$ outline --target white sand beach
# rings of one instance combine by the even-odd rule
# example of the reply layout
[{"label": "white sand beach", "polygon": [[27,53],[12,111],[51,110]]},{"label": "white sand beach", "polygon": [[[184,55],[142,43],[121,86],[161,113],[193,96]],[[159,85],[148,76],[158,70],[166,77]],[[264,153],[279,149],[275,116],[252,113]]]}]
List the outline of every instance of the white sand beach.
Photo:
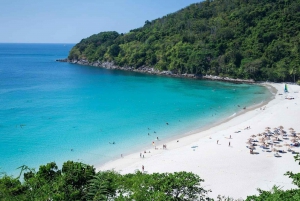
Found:
[{"label": "white sand beach", "polygon": [[[273,152],[268,152],[257,145],[255,151],[259,154],[250,154],[250,150],[247,147],[246,141],[253,135],[264,132],[266,127],[270,127],[272,132],[274,127],[283,126],[285,131],[289,134],[289,128],[292,127],[298,133],[300,133],[300,86],[294,85],[288,85],[290,93],[284,94],[284,84],[277,84],[266,84],[272,86],[278,90],[275,98],[265,105],[263,110],[257,108],[246,112],[230,120],[204,131],[180,138],[166,143],[168,149],[163,149],[163,143],[155,142],[159,150],[151,149],[145,150],[152,153],[143,153],[145,158],[140,158],[140,153],[131,154],[117,160],[109,162],[97,168],[97,170],[115,170],[122,174],[131,173],[141,169],[143,164],[147,173],[160,172],[171,172],[186,171],[196,173],[205,181],[202,185],[207,189],[213,190],[208,196],[215,198],[219,195],[223,195],[232,197],[236,199],[240,198],[244,198],[248,195],[258,194],[257,187],[265,190],[269,190],[275,185],[280,186],[284,189],[290,189],[295,187],[284,173],[288,171],[299,172],[300,166],[293,160],[295,155],[290,152],[279,154],[283,157],[275,157]],[[279,144],[290,143],[290,140],[284,140]],[[287,150],[287,146],[273,148]],[[300,151],[299,147],[291,147],[295,151]],[[288,96],[295,97],[291,100],[285,99]],[[244,129],[249,126],[251,129]],[[190,148],[194,146],[198,146],[195,148]]]}]

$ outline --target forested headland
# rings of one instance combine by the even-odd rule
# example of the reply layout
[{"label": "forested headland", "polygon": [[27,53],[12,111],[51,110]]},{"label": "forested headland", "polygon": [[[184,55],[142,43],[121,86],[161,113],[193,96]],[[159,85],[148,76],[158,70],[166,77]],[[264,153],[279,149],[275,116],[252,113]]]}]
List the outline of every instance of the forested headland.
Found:
[{"label": "forested headland", "polygon": [[82,40],[72,48],[67,59],[74,60],[86,60],[90,62],[112,62],[118,66],[129,66],[137,69],[146,66],[162,71],[170,71],[175,74],[184,74],[215,75],[234,78],[276,81],[288,81],[293,82],[300,79],[300,0],[208,0],[191,5],[176,12],[151,21],[146,21],[143,27],[132,30],[128,33],[119,33],[112,31],[99,33]]}]

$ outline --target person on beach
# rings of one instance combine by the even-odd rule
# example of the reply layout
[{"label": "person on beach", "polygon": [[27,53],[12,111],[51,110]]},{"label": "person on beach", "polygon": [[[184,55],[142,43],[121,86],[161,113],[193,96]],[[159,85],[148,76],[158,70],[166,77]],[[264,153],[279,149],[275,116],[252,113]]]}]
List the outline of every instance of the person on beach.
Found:
[{"label": "person on beach", "polygon": [[219,141],[220,140],[217,140],[217,145]]},{"label": "person on beach", "polygon": [[144,172],[144,165],[142,165],[142,172]]},{"label": "person on beach", "polygon": [[140,159],[142,157],[142,153],[140,153]]},{"label": "person on beach", "polygon": [[231,140],[231,136],[230,134],[230,138]]},{"label": "person on beach", "polygon": [[230,146],[230,141],[229,143],[229,148]]},{"label": "person on beach", "polygon": [[121,153],[121,158],[123,158],[123,155]]},{"label": "person on beach", "polygon": [[157,139],[158,140],[159,140],[158,136]]}]

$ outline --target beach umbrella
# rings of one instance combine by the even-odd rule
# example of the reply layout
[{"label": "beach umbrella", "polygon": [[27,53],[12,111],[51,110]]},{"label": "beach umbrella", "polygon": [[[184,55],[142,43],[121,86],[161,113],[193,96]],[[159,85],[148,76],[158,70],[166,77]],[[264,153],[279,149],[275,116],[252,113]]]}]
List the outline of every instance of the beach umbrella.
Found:
[{"label": "beach umbrella", "polygon": [[293,128],[289,128],[289,130],[295,130]]},{"label": "beach umbrella", "polygon": [[256,137],[256,135],[252,135],[249,137]]},{"label": "beach umbrella", "polygon": [[260,134],[259,132],[258,136],[262,136],[261,132]]},{"label": "beach umbrella", "polygon": [[285,128],[283,126],[279,126],[280,130],[281,129]]},{"label": "beach umbrella", "polygon": [[270,129],[270,127],[266,127],[265,129]]}]

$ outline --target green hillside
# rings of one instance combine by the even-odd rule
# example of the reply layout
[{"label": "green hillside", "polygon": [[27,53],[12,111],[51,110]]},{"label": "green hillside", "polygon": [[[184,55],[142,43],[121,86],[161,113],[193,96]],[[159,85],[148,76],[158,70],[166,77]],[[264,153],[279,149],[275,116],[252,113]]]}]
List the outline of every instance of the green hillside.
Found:
[{"label": "green hillside", "polygon": [[82,40],[74,46],[69,55],[68,59],[86,59],[90,62],[99,61],[110,61],[119,66],[129,66],[137,68],[144,66],[154,67],[159,70],[169,70],[177,74],[187,73],[192,74],[206,74],[258,80],[283,81],[297,81],[300,77],[300,33],[300,0],[208,0],[200,3],[193,4],[176,12],[152,21],[146,21],[143,27],[132,30],[128,33],[104,32],[99,33]]}]

